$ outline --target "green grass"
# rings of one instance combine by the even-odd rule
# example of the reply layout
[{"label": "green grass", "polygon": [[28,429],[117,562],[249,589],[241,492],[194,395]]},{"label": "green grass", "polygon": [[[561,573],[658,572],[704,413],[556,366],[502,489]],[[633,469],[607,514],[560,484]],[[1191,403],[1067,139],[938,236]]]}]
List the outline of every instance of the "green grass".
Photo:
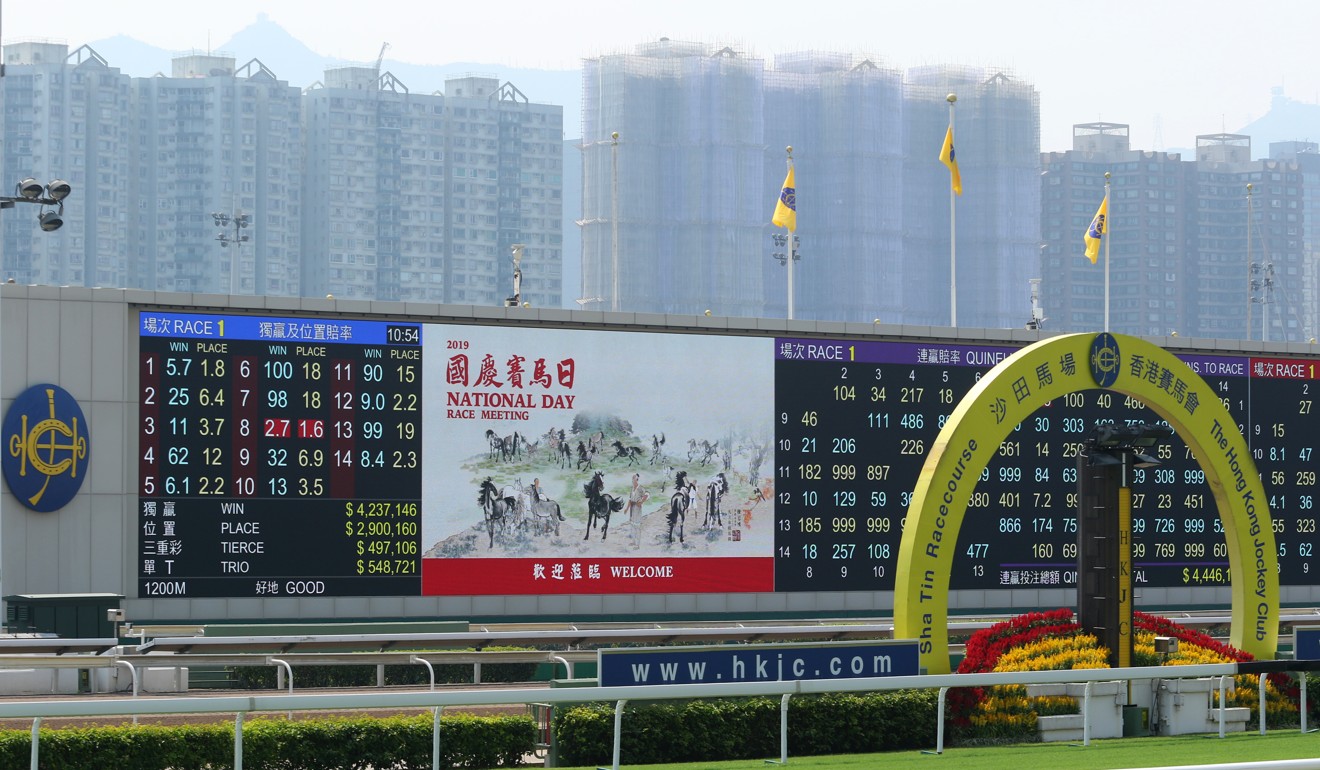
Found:
[{"label": "green grass", "polygon": [[[910,751],[873,754],[802,757],[789,756],[788,767],[797,770],[882,767],[886,770],[946,768],[950,770],[995,770],[1031,768],[1065,768],[1069,770],[1099,770],[1310,758],[1320,756],[1320,734],[1302,734],[1295,729],[1274,731],[1262,737],[1256,732],[1230,734],[1221,740],[1217,734],[1102,740],[1083,748],[1080,743],[1018,744],[1008,746],[946,749],[943,756]],[[762,761],[729,761],[680,764],[632,765],[650,770],[680,769],[685,770],[765,770],[771,766]]]}]

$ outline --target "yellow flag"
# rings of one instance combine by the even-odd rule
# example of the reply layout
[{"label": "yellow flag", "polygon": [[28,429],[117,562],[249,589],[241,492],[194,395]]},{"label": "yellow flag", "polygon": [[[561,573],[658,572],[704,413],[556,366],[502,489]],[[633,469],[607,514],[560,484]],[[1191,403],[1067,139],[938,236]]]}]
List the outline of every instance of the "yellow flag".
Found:
[{"label": "yellow flag", "polygon": [[943,145],[938,159],[947,166],[951,174],[951,186],[954,193],[960,196],[962,192],[961,179],[954,148],[952,126],[950,125],[947,130]]},{"label": "yellow flag", "polygon": [[1108,203],[1108,194],[1107,192],[1093,219],[1084,234],[1084,241],[1086,245],[1085,255],[1094,265],[1097,261],[1101,243],[1107,231]]},{"label": "yellow flag", "polygon": [[796,227],[795,175],[794,168],[790,166],[772,217],[772,224],[782,227],[786,227],[790,232],[794,232]]}]

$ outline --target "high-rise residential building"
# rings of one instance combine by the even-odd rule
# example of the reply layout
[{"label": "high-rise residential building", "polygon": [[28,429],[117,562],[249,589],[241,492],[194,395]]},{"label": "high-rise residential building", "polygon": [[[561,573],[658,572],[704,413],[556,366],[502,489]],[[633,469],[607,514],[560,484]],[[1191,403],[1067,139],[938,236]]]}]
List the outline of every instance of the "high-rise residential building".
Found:
[{"label": "high-rise residential building", "polygon": [[768,187],[766,168],[764,63],[728,49],[666,40],[639,46],[635,53],[604,56],[584,61],[582,264],[583,284],[579,301],[588,309],[698,314],[708,309],[719,315],[760,316],[767,301],[764,268],[769,255],[769,216],[785,171],[781,145],[773,193]]},{"label": "high-rise residential building", "polygon": [[1176,154],[1131,150],[1127,124],[1093,123],[1075,125],[1072,150],[1043,154],[1040,180],[1042,295],[1047,330],[1103,330],[1105,318],[1105,252],[1103,248],[1094,265],[1085,257],[1083,236],[1104,199],[1106,178],[1109,173],[1108,240],[1111,331],[1140,335],[1164,335],[1175,329],[1191,335],[1197,280],[1194,263],[1186,257],[1194,249],[1196,229],[1189,218],[1196,210],[1191,167]]},{"label": "high-rise residential building", "polygon": [[[904,215],[905,310],[902,323],[948,325],[953,315],[951,279],[957,279],[956,325],[989,328],[1021,327],[1031,316],[1031,280],[1039,265],[1040,199],[1040,136],[1039,95],[1034,86],[1001,70],[944,65],[909,69],[906,76],[904,102]],[[954,95],[954,126],[956,154],[964,193],[950,202],[950,174],[936,161],[949,125],[949,94]],[[951,247],[950,216],[955,236]]]},{"label": "high-rise residential building", "polygon": [[70,53],[67,45],[47,42],[18,42],[4,46],[5,77],[0,78],[0,96],[3,100],[0,189],[30,177],[44,185],[57,177],[71,183],[74,193],[63,206],[63,227],[51,233],[37,228],[38,207],[26,206],[0,217],[0,278],[23,283],[81,286],[121,286],[129,284],[131,257],[129,249],[130,160],[135,151],[131,144],[129,100],[130,79],[86,45]]},{"label": "high-rise residential building", "polygon": [[[754,216],[761,233],[759,260],[767,289],[762,313],[778,317],[785,316],[787,284],[783,262],[766,259],[768,209],[785,177],[785,147],[794,146],[794,158],[801,164],[799,222],[800,258],[795,269],[795,317],[825,320],[900,321],[904,316],[911,265],[903,259],[905,177],[903,171],[904,104],[901,73],[862,55],[814,52],[776,56],[774,69],[765,73],[765,172]],[[770,232],[782,237],[782,231],[772,227]]]},{"label": "high-rise residential building", "polygon": [[[195,54],[174,58],[171,77],[134,78],[129,109],[133,118],[131,172],[126,198],[131,201],[130,286],[160,290],[289,296],[299,295],[301,160],[300,90],[281,80],[256,58],[236,69],[233,56]],[[247,218],[246,229],[216,221],[215,214]]]},{"label": "high-rise residential building", "polygon": [[514,85],[483,76],[447,80],[444,94],[413,94],[391,74],[361,66],[327,71],[324,82],[308,90],[304,100],[307,152],[303,276],[307,295],[499,305],[513,292],[512,246],[523,245],[521,299],[539,307],[557,307],[561,301],[562,221],[562,107],[531,103]]},{"label": "high-rise residential building", "polygon": [[583,62],[583,303],[588,307],[662,313],[714,312],[734,316],[785,316],[787,308],[786,242],[768,220],[786,172],[785,147],[792,145],[798,196],[794,318],[805,319],[947,325],[950,320],[950,245],[948,173],[937,160],[948,119],[946,93],[962,90],[966,121],[958,129],[958,156],[967,185],[978,191],[958,199],[959,325],[1001,326],[1030,317],[1030,278],[1035,270],[1038,246],[1039,107],[1035,88],[1002,74],[940,67],[903,74],[862,55],[814,52],[780,55],[771,70],[763,60],[730,48],[664,40]]},{"label": "high-rise residential building", "polygon": [[[1126,124],[1095,123],[1075,125],[1073,150],[1042,155],[1042,297],[1048,330],[1089,331],[1104,329],[1106,273],[1109,285],[1109,331],[1140,335],[1180,335],[1224,339],[1307,340],[1316,331],[1316,255],[1306,229],[1318,213],[1309,202],[1307,178],[1320,182],[1320,155],[1303,142],[1273,146],[1269,159],[1252,160],[1249,136],[1223,133],[1197,136],[1196,159],[1184,160],[1180,154],[1131,150]],[[1083,234],[1105,195],[1105,174],[1109,174],[1108,244],[1094,265],[1084,257]]]}]

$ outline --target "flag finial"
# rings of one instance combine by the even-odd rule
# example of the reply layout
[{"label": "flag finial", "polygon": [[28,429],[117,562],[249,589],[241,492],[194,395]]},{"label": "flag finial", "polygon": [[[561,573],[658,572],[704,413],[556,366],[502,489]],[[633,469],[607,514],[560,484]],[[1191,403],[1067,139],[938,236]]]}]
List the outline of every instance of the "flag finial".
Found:
[{"label": "flag finial", "polygon": [[949,93],[946,97],[946,101],[951,104],[951,105],[957,101],[957,96],[953,93]]},{"label": "flag finial", "polygon": [[786,147],[786,153],[789,159],[792,159],[793,147],[790,145]]}]

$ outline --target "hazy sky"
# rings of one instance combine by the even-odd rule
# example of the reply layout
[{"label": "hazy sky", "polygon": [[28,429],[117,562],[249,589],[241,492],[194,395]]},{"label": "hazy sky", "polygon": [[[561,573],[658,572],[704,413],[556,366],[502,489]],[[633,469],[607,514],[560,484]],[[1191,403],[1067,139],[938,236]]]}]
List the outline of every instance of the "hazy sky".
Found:
[{"label": "hazy sky", "polygon": [[46,39],[81,45],[121,33],[172,51],[217,48],[264,13],[318,54],[372,63],[384,41],[391,43],[386,59],[423,64],[466,62],[576,70],[581,59],[662,37],[730,44],[768,59],[777,53],[805,50],[839,50],[865,53],[896,67],[956,62],[1008,68],[1036,85],[1041,95],[1042,149],[1068,149],[1072,124],[1100,120],[1130,124],[1134,149],[1192,147],[1196,134],[1235,130],[1268,111],[1271,87],[1282,86],[1291,98],[1310,103],[1320,102],[1320,71],[1313,54],[1320,37],[1320,4],[1311,0],[1276,0],[1257,3],[1217,0],[1113,0],[1085,3],[1062,0],[896,2],[845,0],[730,2],[723,0],[662,0],[658,2],[540,1],[393,0],[381,3],[340,0],[229,0],[216,4],[178,0],[67,0],[6,4],[0,14],[2,41]]}]

